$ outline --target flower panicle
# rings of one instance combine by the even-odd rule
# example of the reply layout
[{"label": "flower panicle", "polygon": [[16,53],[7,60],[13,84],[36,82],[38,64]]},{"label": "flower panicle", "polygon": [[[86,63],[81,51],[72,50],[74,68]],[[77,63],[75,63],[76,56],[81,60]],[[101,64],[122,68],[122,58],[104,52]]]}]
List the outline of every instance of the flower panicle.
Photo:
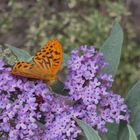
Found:
[{"label": "flower panicle", "polygon": [[[70,60],[68,62],[68,73],[67,78],[65,82],[65,88],[69,90],[68,96],[61,95],[57,96],[50,90],[48,86],[41,81],[37,80],[30,80],[26,78],[21,77],[17,77],[9,73],[10,67],[5,67],[5,63],[0,59],[0,110],[1,111],[0,118],[0,131],[4,133],[2,133],[2,138],[8,140],[12,139],[16,140],[21,139],[29,139],[36,140],[40,139],[55,140],[67,139],[65,140],[75,140],[82,131],[77,125],[77,124],[73,118],[78,118],[84,121],[90,125],[95,129],[101,132],[107,132],[108,130],[105,124],[114,122],[118,123],[122,120],[129,121],[128,109],[124,102],[124,100],[121,96],[114,93],[111,90],[113,80],[112,75],[101,72],[107,65],[104,59],[103,54],[97,51],[95,46],[87,47],[89,46],[81,46],[79,50],[73,50],[71,56]],[[68,103],[68,101],[73,102],[73,104]]]}]

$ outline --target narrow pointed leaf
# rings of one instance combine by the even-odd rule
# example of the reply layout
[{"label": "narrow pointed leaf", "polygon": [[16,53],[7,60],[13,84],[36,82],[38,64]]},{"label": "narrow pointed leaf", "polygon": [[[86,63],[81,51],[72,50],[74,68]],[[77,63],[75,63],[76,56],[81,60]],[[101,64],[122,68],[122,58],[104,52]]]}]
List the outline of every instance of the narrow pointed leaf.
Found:
[{"label": "narrow pointed leaf", "polygon": [[118,140],[118,135],[117,137],[118,133],[118,125],[115,123],[108,123],[107,126],[108,132],[104,134],[102,134],[102,139],[105,140],[113,140],[111,139],[115,140]]},{"label": "narrow pointed leaf", "polygon": [[130,117],[131,115],[130,122],[130,123],[134,130],[137,136],[140,135],[140,79],[130,90],[128,93],[127,97],[126,98],[126,102],[130,111]]},{"label": "narrow pointed leaf", "polygon": [[136,134],[135,133],[133,129],[130,125],[127,125],[129,132],[129,140],[137,140]]},{"label": "narrow pointed leaf", "polygon": [[119,125],[118,138],[117,140],[129,140],[129,133],[127,125],[127,122],[123,121],[121,121]]},{"label": "narrow pointed leaf", "polygon": [[115,22],[113,26],[112,31],[110,35],[107,39],[103,44],[100,49],[100,50],[104,55],[106,61],[109,65],[109,67],[105,68],[104,72],[105,71],[107,73],[109,73],[113,75],[114,77],[117,71],[120,60],[121,52],[121,50],[123,42],[123,32],[121,27],[119,23],[117,22]]},{"label": "narrow pointed leaf", "polygon": [[90,126],[84,122],[78,119],[75,119],[78,124],[82,129],[87,139],[88,140],[101,140],[100,136],[98,135],[97,131],[96,131]]}]

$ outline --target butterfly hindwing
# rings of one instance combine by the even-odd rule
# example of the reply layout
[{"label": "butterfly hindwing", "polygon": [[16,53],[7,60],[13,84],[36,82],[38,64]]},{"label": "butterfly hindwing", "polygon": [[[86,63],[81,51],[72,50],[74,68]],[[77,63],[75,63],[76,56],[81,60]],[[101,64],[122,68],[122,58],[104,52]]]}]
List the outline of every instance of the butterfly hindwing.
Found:
[{"label": "butterfly hindwing", "polygon": [[22,76],[30,78],[40,79],[41,80],[45,80],[45,76],[46,72],[44,75],[43,71],[40,70],[36,65],[32,64],[22,61],[23,62],[20,62],[16,63],[11,71],[11,74]]},{"label": "butterfly hindwing", "polygon": [[32,78],[36,75],[33,73],[33,69],[34,65],[23,61],[19,62],[16,63],[11,71],[12,74],[23,76],[31,78]]}]

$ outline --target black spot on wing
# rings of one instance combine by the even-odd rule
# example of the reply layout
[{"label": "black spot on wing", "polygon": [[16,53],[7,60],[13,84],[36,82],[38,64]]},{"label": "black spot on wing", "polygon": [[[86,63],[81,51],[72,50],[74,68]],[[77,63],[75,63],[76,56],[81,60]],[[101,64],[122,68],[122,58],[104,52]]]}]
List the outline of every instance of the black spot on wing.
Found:
[{"label": "black spot on wing", "polygon": [[58,61],[54,63],[59,63],[59,61]]},{"label": "black spot on wing", "polygon": [[45,58],[47,56],[44,55],[41,57]]},{"label": "black spot on wing", "polygon": [[49,60],[53,58],[52,56],[49,56],[47,57]]},{"label": "black spot on wing", "polygon": [[56,67],[60,65],[55,64],[52,66],[56,66]]},{"label": "black spot on wing", "polygon": [[42,52],[46,52],[46,50],[42,50]]},{"label": "black spot on wing", "polygon": [[29,66],[27,65],[25,65],[22,67],[26,68]]},{"label": "black spot on wing", "polygon": [[18,62],[17,65],[18,65],[22,62]]},{"label": "black spot on wing", "polygon": [[56,51],[54,52],[56,55],[60,55],[60,53]]},{"label": "black spot on wing", "polygon": [[55,59],[53,60],[56,61],[60,60],[60,58],[59,58]]},{"label": "black spot on wing", "polygon": [[41,60],[41,57],[40,59],[37,55],[34,59],[39,60]]},{"label": "black spot on wing", "polygon": [[36,56],[37,55],[41,55],[43,53],[41,52],[37,52]]},{"label": "black spot on wing", "polygon": [[16,67],[19,68],[23,65],[20,64]]}]

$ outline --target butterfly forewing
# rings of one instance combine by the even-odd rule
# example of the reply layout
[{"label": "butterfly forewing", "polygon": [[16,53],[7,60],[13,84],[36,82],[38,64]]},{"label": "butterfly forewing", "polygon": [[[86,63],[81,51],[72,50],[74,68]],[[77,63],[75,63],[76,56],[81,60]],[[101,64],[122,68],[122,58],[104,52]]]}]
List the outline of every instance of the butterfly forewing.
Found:
[{"label": "butterfly forewing", "polygon": [[48,71],[48,73],[55,75],[58,71],[59,70],[62,63],[62,47],[60,43],[57,39],[53,39],[51,40],[46,44],[44,46],[39,52],[37,52],[33,59],[33,61],[42,69],[46,69],[44,70]]}]

